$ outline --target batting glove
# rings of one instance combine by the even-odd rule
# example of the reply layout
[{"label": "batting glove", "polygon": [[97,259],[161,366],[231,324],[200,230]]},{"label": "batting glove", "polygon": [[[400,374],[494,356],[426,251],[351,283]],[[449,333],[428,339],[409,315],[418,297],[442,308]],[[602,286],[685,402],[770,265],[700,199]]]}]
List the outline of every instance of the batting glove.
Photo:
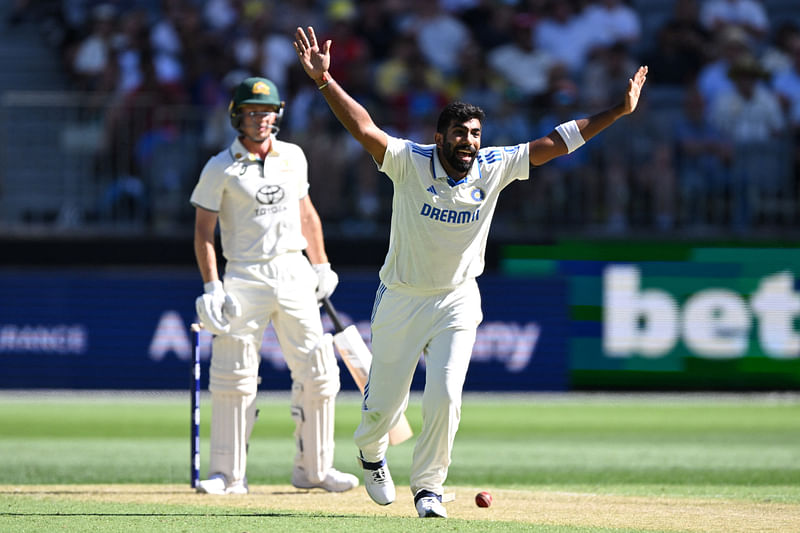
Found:
[{"label": "batting glove", "polygon": [[336,288],[339,280],[338,276],[331,268],[330,263],[322,263],[320,264],[312,264],[312,267],[317,275],[318,279],[318,282],[316,290],[316,297],[318,301],[330,296]]},{"label": "batting glove", "polygon": [[195,305],[198,316],[206,329],[216,335],[228,333],[230,329],[230,322],[229,317],[240,317],[242,312],[241,305],[235,297],[225,292],[221,281],[216,280],[204,284],[205,293],[196,299]]}]

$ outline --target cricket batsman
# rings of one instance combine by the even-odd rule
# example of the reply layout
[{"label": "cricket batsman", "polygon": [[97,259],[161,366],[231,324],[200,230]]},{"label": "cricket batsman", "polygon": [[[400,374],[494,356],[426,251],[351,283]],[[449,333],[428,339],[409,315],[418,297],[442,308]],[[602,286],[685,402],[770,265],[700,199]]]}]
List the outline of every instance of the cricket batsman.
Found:
[{"label": "cricket batsman", "polygon": [[[307,159],[299,146],[276,139],[284,107],[276,87],[269,79],[254,77],[245,79],[236,87],[229,107],[230,122],[239,135],[229,147],[208,160],[189,199],[196,209],[194,249],[205,292],[196,301],[196,311],[205,328],[214,335],[209,377],[212,407],[211,422],[209,478],[199,482],[197,492],[213,494],[244,494],[248,492],[246,473],[248,442],[257,416],[256,401],[261,340],[267,324],[272,323],[291,374],[291,415],[294,420],[296,448],[292,478],[294,487],[340,492],[357,487],[358,477],[333,469],[335,399],[340,387],[339,372],[330,334],[323,334],[318,300],[331,294],[338,284],[338,276],[331,268],[325,251],[321,221],[308,193]],[[215,232],[218,222],[225,265],[224,279],[220,281],[215,246]]]}]

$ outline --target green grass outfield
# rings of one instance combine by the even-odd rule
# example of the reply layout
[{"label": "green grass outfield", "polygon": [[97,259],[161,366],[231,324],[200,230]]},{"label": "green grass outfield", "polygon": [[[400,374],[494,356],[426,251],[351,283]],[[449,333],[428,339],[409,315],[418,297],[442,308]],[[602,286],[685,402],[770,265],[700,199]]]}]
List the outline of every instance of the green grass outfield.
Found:
[{"label": "green grass outfield", "polygon": [[[55,531],[241,532],[272,531],[529,531],[556,532],[800,531],[800,394],[712,395],[634,395],[616,394],[466,395],[447,486],[457,497],[448,507],[450,520],[417,520],[407,487],[414,440],[389,449],[388,459],[398,490],[398,502],[383,508],[371,503],[361,487],[345,495],[293,490],[289,483],[294,448],[288,394],[270,394],[259,397],[260,416],[251,439],[248,469],[251,494],[240,498],[200,496],[189,489],[189,393],[0,393],[0,532]],[[337,404],[336,437],[336,468],[358,474],[351,437],[359,419],[358,398],[343,394]],[[201,416],[201,473],[207,470],[210,405],[204,395]],[[479,509],[470,502],[473,493],[489,489],[496,498],[491,509]],[[413,396],[407,415],[416,433],[421,422],[419,397]]]}]

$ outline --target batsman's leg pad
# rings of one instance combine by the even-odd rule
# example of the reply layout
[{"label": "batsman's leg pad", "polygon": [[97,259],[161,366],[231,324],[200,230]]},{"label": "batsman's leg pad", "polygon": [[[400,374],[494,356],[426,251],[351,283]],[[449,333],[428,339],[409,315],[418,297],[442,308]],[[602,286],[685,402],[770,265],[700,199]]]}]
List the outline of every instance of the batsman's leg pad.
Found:
[{"label": "batsman's leg pad", "polygon": [[247,444],[256,416],[255,402],[257,390],[259,357],[256,345],[246,339],[226,335],[216,337],[213,342],[209,383],[212,405],[209,474],[224,474],[228,486],[244,482],[246,471]]},{"label": "batsman's leg pad", "polygon": [[243,394],[256,393],[258,382],[258,370],[260,359],[257,346],[249,337],[239,337],[228,335],[217,335],[212,342],[212,355],[209,376],[209,388],[210,392],[219,391],[231,392],[237,391]]},{"label": "batsman's leg pad", "polygon": [[303,467],[310,482],[319,483],[323,481],[333,464],[334,448],[334,429],[335,397],[340,388],[339,371],[330,334],[324,334],[320,343],[310,354],[308,369],[303,378],[293,382],[291,408],[293,417],[296,423],[295,437],[297,446],[296,465]]}]

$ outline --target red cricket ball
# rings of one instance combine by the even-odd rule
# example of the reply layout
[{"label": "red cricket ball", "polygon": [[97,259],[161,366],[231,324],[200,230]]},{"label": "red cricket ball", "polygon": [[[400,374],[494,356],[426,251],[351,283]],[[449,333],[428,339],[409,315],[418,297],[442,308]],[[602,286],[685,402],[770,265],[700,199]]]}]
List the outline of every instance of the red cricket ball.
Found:
[{"label": "red cricket ball", "polygon": [[488,508],[492,503],[492,497],[490,493],[486,491],[482,491],[477,493],[475,497],[475,502],[478,507]]}]

